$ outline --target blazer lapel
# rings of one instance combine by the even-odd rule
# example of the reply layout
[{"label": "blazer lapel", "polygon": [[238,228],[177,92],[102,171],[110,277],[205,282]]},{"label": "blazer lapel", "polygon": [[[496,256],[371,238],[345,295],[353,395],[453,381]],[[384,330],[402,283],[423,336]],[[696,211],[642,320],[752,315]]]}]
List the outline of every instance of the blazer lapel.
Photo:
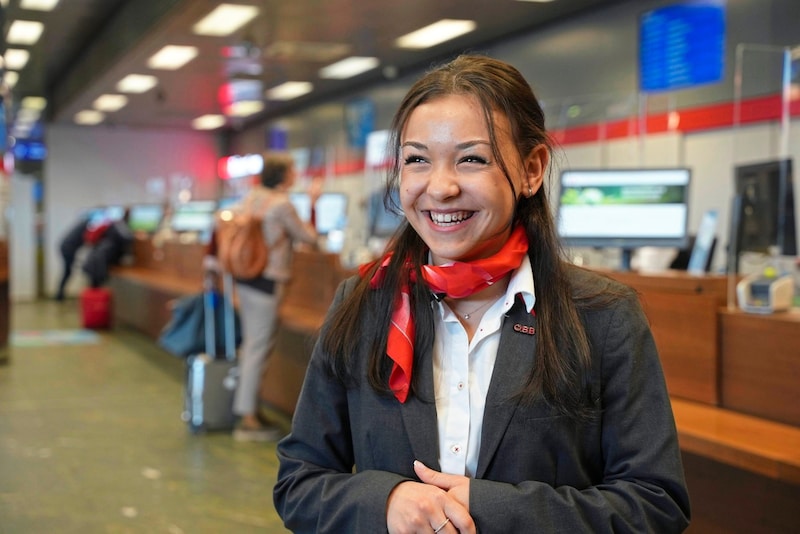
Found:
[{"label": "blazer lapel", "polygon": [[438,432],[433,379],[432,350],[430,347],[421,357],[420,361],[413,371],[418,375],[418,394],[409,396],[406,402],[400,405],[404,424],[415,458],[432,468],[439,469]]},{"label": "blazer lapel", "polygon": [[486,400],[476,478],[482,478],[495,453],[518,404],[518,400],[514,398],[527,381],[533,365],[536,343],[536,317],[527,311],[521,298],[515,304],[506,316],[502,328],[498,352]]}]

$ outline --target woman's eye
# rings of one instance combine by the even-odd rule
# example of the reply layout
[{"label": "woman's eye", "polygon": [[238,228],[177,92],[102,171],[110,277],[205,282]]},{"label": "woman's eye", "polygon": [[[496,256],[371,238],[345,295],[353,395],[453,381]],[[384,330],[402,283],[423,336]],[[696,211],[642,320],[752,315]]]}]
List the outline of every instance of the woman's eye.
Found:
[{"label": "woman's eye", "polygon": [[404,164],[409,165],[407,164],[421,163],[425,161],[423,157],[415,155],[408,155],[404,160]]},{"label": "woman's eye", "polygon": [[462,158],[459,162],[466,163],[471,163],[480,164],[484,165],[488,163],[488,160],[482,157],[475,155],[470,155]]}]

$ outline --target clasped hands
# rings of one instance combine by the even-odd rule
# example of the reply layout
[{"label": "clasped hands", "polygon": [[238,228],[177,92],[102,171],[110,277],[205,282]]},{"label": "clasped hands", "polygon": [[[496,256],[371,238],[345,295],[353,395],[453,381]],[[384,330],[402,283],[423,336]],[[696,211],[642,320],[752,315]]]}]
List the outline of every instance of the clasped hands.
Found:
[{"label": "clasped hands", "polygon": [[390,495],[387,504],[387,527],[390,534],[429,534],[433,532],[450,534],[454,533],[471,534],[476,532],[475,524],[469,512],[469,495],[470,479],[465,476],[446,474],[431,469],[418,461],[414,461],[414,470],[421,482],[407,481],[396,486]]}]

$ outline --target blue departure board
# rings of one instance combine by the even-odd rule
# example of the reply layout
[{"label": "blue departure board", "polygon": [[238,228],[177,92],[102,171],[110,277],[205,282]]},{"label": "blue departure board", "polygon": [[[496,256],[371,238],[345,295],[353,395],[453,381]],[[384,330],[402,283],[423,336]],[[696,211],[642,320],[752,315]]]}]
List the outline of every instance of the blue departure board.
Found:
[{"label": "blue departure board", "polygon": [[725,44],[725,6],[722,0],[707,0],[663,7],[644,13],[640,20],[639,66],[640,74],[640,89],[645,92],[677,89],[718,82],[723,79]]}]

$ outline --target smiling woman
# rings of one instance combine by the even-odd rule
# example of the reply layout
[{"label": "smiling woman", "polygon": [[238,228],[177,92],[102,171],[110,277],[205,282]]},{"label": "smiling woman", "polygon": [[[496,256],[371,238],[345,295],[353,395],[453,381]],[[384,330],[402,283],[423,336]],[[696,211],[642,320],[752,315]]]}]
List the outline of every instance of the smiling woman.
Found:
[{"label": "smiling woman", "polygon": [[552,153],[542,109],[524,77],[510,64],[483,56],[465,55],[424,75],[406,94],[392,122],[391,147],[399,156],[388,173],[387,188],[397,188],[407,221],[379,260],[369,264],[340,287],[311,358],[290,435],[278,445],[280,469],[273,497],[286,526],[295,532],[586,532],[680,532],[688,525],[689,505],[673,417],[654,341],[635,292],[609,279],[577,268],[562,260],[545,182]]}]

